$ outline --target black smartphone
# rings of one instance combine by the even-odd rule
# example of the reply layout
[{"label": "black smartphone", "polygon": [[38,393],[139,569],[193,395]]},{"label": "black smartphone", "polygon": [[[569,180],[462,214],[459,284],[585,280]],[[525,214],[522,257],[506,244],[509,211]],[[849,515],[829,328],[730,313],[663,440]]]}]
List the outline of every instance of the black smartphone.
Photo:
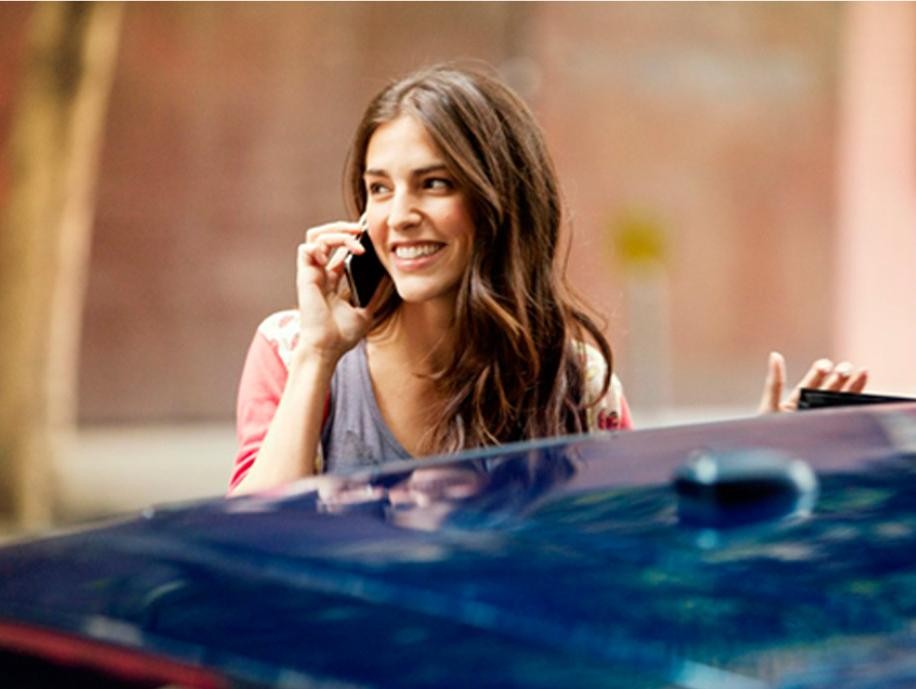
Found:
[{"label": "black smartphone", "polygon": [[916,399],[904,397],[833,391],[803,388],[800,393],[800,397],[798,405],[799,410],[841,406],[848,406],[902,402],[912,402]]},{"label": "black smartphone", "polygon": [[364,231],[359,238],[359,242],[367,250],[362,254],[349,253],[344,260],[345,270],[351,293],[351,302],[358,307],[366,307],[372,298],[380,283],[387,273],[379,258],[371,241],[368,231]]}]

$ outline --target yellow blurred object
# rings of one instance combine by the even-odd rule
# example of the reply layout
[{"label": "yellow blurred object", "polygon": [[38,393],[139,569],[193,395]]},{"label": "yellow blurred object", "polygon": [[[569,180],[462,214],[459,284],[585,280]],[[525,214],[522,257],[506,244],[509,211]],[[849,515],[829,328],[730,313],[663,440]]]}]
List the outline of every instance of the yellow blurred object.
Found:
[{"label": "yellow blurred object", "polygon": [[632,267],[663,263],[667,255],[666,236],[662,223],[648,213],[631,211],[623,214],[608,224],[608,236],[614,255],[625,267]]}]

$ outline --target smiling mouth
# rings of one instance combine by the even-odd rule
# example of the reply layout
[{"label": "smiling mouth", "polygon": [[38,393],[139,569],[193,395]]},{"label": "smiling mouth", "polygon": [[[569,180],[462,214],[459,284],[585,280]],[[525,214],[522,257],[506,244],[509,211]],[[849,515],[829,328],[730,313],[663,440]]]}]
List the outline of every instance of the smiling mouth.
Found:
[{"label": "smiling mouth", "polygon": [[420,258],[432,255],[444,248],[445,244],[441,243],[420,243],[422,244],[398,245],[395,246],[393,252],[397,258],[406,260]]}]

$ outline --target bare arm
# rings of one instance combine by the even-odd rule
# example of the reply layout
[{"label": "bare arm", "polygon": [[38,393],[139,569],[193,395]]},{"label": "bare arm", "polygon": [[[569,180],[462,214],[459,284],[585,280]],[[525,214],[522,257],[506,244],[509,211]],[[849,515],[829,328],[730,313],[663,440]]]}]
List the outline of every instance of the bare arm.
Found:
[{"label": "bare arm", "polygon": [[354,239],[363,230],[359,224],[339,222],[311,229],[306,233],[306,242],[299,247],[297,266],[297,287],[300,318],[298,340],[292,353],[284,387],[260,447],[255,447],[252,462],[247,472],[229,492],[235,495],[271,488],[317,472],[320,434],[332,375],[339,358],[364,336],[370,324],[375,303],[365,308],[354,308],[339,290],[342,273],[342,247],[361,254],[365,249]]},{"label": "bare arm", "polygon": [[248,493],[281,485],[315,473],[317,469],[316,462],[325,402],[327,397],[334,366],[315,357],[297,357],[291,362],[285,388],[255,462],[242,480],[232,491],[233,495]]}]

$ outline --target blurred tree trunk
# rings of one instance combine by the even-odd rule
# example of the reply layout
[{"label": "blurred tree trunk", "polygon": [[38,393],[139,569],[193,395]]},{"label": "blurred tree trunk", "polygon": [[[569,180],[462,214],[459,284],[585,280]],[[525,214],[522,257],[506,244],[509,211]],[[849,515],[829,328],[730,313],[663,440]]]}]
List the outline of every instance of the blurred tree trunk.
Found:
[{"label": "blurred tree trunk", "polygon": [[78,351],[94,204],[94,192],[108,100],[116,61],[122,6],[118,3],[60,3],[34,4],[21,81],[10,131],[8,159],[10,173],[6,207],[0,220],[0,410],[0,517],[23,529],[48,525],[53,515],[53,458],[75,427]]}]

